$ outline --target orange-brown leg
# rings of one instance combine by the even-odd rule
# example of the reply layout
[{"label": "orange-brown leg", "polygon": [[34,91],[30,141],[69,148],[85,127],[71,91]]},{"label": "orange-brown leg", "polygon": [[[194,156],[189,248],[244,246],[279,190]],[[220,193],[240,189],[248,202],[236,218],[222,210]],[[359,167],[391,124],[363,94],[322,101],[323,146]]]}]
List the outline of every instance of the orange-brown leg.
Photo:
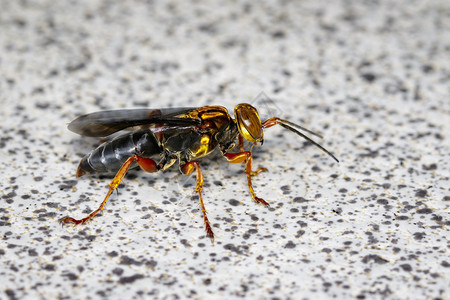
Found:
[{"label": "orange-brown leg", "polygon": [[244,139],[240,133],[238,136],[238,145],[241,152],[244,152],[245,151],[244,144]]},{"label": "orange-brown leg", "polygon": [[228,153],[224,154],[224,156],[227,160],[228,162],[233,163],[243,163],[245,162],[246,167],[246,171],[248,183],[249,190],[251,194],[253,199],[257,202],[262,204],[266,206],[270,206],[269,205],[266,201],[261,198],[257,197],[255,193],[252,185],[251,176],[253,176],[263,171],[267,171],[267,169],[265,168],[258,168],[257,170],[253,171],[252,170],[252,156],[250,151],[243,151],[245,152],[235,153]]},{"label": "orange-brown leg", "polygon": [[116,174],[114,178],[109,185],[109,190],[103,201],[100,206],[86,217],[78,220],[71,217],[65,217],[60,220],[60,224],[72,224],[74,225],[83,224],[89,221],[98,213],[103,209],[106,203],[113,191],[117,188],[127,172],[133,162],[137,162],[141,168],[147,172],[154,172],[158,170],[156,163],[151,159],[142,157],[135,155],[126,160],[119,170]]},{"label": "orange-brown leg", "polygon": [[198,192],[199,196],[200,205],[202,214],[204,219],[206,235],[213,241],[214,239],[214,234],[211,227],[210,223],[207,217],[207,213],[203,200],[202,196],[203,182],[203,178],[200,167],[197,161],[191,161],[180,167],[183,174],[187,176],[188,176],[193,172],[194,168],[195,168],[197,172],[196,177],[196,192]]}]

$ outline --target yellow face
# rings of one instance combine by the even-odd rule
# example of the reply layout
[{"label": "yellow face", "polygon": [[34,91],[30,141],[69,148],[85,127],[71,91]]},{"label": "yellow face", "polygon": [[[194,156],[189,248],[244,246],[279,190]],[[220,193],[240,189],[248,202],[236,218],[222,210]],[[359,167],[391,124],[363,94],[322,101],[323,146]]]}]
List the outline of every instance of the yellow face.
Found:
[{"label": "yellow face", "polygon": [[243,103],[237,105],[234,110],[235,117],[238,129],[240,134],[247,140],[255,144],[263,141],[263,132],[260,118],[258,113],[256,109],[249,104]]}]

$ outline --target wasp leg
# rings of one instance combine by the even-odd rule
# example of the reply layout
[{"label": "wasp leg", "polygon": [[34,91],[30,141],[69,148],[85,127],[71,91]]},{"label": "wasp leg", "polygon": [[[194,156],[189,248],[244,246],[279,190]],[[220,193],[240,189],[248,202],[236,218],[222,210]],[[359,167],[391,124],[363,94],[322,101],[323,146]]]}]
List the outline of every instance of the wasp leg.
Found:
[{"label": "wasp leg", "polygon": [[[241,152],[245,152],[244,143],[244,138],[239,133],[238,138],[238,146]],[[254,171],[251,171],[250,175],[254,176],[255,175],[259,174],[261,172],[269,170],[266,168],[259,168]]]},{"label": "wasp leg", "polygon": [[126,160],[119,170],[116,174],[114,178],[109,185],[109,190],[103,201],[100,206],[86,217],[78,220],[71,217],[66,217],[62,218],[59,222],[64,225],[65,224],[72,224],[74,225],[83,224],[89,221],[98,213],[103,209],[106,203],[113,191],[117,188],[127,172],[133,162],[137,162],[142,169],[147,172],[156,172],[158,169],[156,163],[151,159],[142,157],[135,155]]},{"label": "wasp leg", "polygon": [[244,144],[244,140],[241,134],[239,134],[238,137],[238,145],[241,152],[244,152],[245,151]]},{"label": "wasp leg", "polygon": [[252,185],[251,176],[253,176],[263,171],[265,171],[268,169],[264,168],[258,168],[257,170],[253,171],[252,170],[252,156],[250,151],[243,151],[245,152],[235,153],[228,153],[224,154],[225,159],[226,158],[228,162],[233,163],[243,163],[245,162],[246,167],[246,171],[248,183],[249,190],[251,194],[253,199],[257,202],[262,204],[266,206],[270,206],[269,205],[266,201],[261,198],[257,197],[255,193]]},{"label": "wasp leg", "polygon": [[206,235],[213,241],[214,239],[214,234],[211,227],[210,223],[207,217],[207,213],[203,200],[202,196],[203,182],[203,178],[200,167],[197,161],[191,161],[187,163],[180,167],[181,172],[186,176],[188,176],[193,172],[194,168],[195,168],[197,172],[196,177],[196,190],[194,191],[198,192],[201,209],[202,214],[204,219]]}]

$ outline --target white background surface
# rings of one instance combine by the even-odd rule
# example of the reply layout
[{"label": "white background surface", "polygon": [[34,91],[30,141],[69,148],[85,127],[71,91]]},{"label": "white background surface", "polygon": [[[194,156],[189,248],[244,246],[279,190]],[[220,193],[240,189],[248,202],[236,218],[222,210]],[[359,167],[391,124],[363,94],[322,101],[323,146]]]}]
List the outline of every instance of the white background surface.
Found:
[{"label": "white background surface", "polygon": [[[243,1],[174,2],[112,1],[1,1],[0,24],[0,94],[1,112],[0,167],[2,171],[0,219],[0,299],[141,298],[236,298],[323,299],[332,298],[401,299],[448,298],[450,274],[449,242],[450,80],[450,6],[448,1],[269,1],[257,4]],[[239,102],[251,102],[262,91],[273,101],[269,106],[280,116],[324,134],[323,144],[340,158],[340,165],[293,134],[276,127],[267,130],[264,147],[254,149],[255,165],[270,169],[254,178],[255,192],[270,202],[270,209],[254,204],[248,192],[242,166],[229,164],[218,156],[201,161],[205,182],[204,198],[217,239],[213,245],[204,235],[202,219],[194,189],[194,176],[187,180],[174,168],[158,175],[132,171],[101,214],[89,224],[74,228],[59,226],[58,219],[67,215],[79,218],[96,208],[105,195],[110,177],[88,176],[76,179],[75,172],[79,159],[98,144],[97,140],[78,136],[66,130],[66,124],[78,115],[98,110],[137,107],[169,107],[218,104],[232,109]]]}]

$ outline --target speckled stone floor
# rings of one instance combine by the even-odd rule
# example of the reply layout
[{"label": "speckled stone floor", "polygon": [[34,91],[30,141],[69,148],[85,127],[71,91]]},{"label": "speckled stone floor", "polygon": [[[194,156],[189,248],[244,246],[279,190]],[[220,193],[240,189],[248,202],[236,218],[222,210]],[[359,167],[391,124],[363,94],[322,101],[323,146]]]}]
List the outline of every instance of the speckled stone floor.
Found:
[{"label": "speckled stone floor", "polygon": [[[2,177],[0,184],[0,299],[138,299],[232,299],[236,298],[299,299],[450,299],[449,225],[450,221],[450,1],[424,1],[171,1],[1,1],[0,19],[0,165]],[[138,107],[155,108],[219,104],[231,109],[239,102],[255,103],[267,117],[270,112],[324,134],[321,143],[341,159],[338,165],[324,153],[281,127],[266,129],[264,146],[254,148],[254,165],[270,169],[254,178],[255,191],[271,203],[270,209],[254,203],[249,195],[242,165],[231,165],[218,155],[200,161],[205,179],[204,198],[216,236],[214,245],[205,236],[193,175],[187,179],[175,167],[157,175],[132,170],[107,204],[103,213],[88,224],[74,228],[60,226],[58,220],[63,216],[83,217],[98,206],[106,193],[111,176],[74,177],[79,159],[99,143],[98,139],[76,136],[65,126],[78,115],[99,110]],[[257,98],[262,91],[272,100]]]}]

